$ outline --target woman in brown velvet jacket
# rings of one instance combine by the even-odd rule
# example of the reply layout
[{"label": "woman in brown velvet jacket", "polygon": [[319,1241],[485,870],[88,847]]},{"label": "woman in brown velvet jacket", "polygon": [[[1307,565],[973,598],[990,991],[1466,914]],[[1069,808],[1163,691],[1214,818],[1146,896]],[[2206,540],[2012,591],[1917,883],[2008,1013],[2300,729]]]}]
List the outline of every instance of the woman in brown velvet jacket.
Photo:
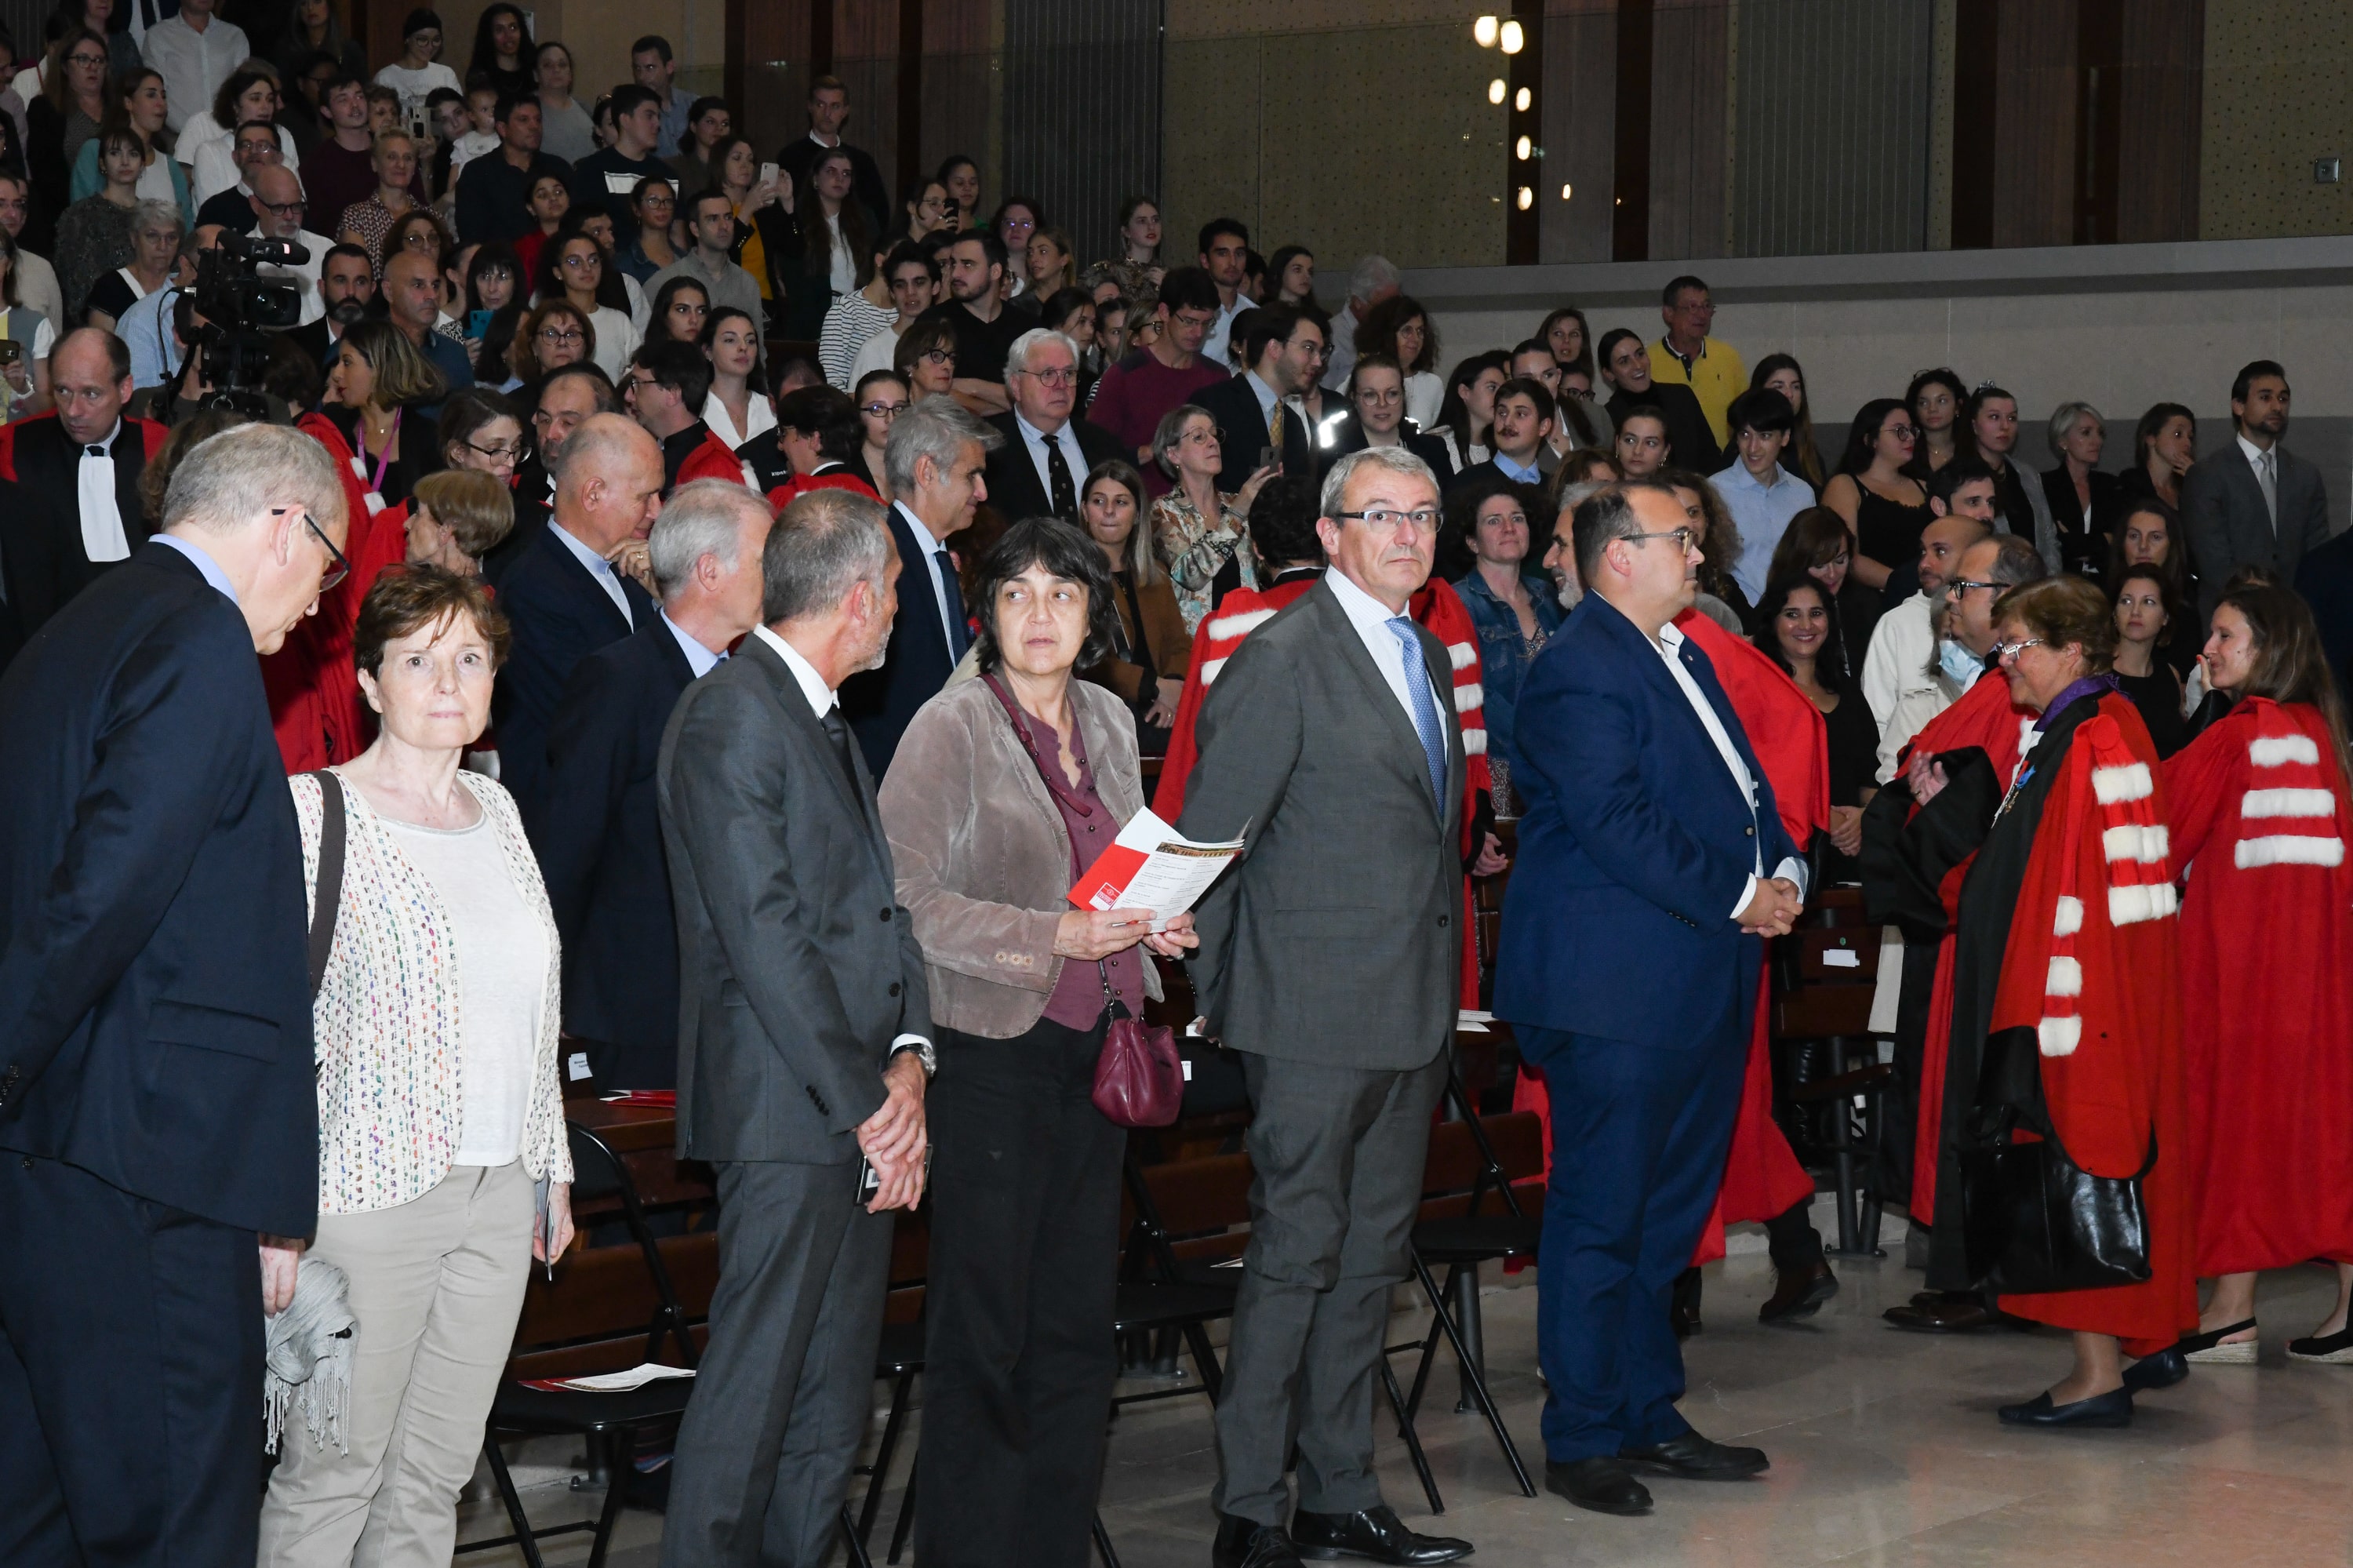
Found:
[{"label": "woman in brown velvet jacket", "polygon": [[1091,1103],[1093,1076],[1113,1002],[1137,1015],[1160,990],[1144,948],[1171,958],[1196,945],[1188,914],[1155,935],[1152,911],[1072,909],[1067,892],[1144,804],[1132,718],[1113,692],[1071,677],[1111,647],[1114,593],[1102,551],[1062,520],[1044,517],[1013,524],[981,559],[976,581],[977,678],[950,685],[912,720],[877,796],[903,904],[923,950],[939,1064],[927,1107],[934,1153],[924,1411],[915,1550],[924,1562],[1085,1568],[1117,1365],[1112,1329],[1124,1132]]}]

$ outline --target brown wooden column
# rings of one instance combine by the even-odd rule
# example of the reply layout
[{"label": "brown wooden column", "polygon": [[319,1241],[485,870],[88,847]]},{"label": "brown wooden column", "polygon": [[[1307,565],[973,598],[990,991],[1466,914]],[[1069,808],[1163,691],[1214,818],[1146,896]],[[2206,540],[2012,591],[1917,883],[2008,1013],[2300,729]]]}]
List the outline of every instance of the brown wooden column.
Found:
[{"label": "brown wooden column", "polygon": [[2073,239],[2077,244],[2113,243],[2118,239],[2119,175],[2121,164],[2121,111],[2124,95],[2122,0],[2078,0],[2078,65]]},{"label": "brown wooden column", "polygon": [[923,0],[899,0],[898,66],[896,111],[897,130],[897,177],[900,187],[894,198],[903,200],[915,194],[924,171],[922,154],[923,93]]},{"label": "brown wooden column", "polygon": [[1993,244],[1998,106],[1998,0],[1957,0],[1956,22],[1951,233],[1954,249],[1986,249]]},{"label": "brown wooden column", "polygon": [[1654,14],[1653,0],[1620,0],[1618,13],[1611,260],[1641,260],[1649,258]]}]

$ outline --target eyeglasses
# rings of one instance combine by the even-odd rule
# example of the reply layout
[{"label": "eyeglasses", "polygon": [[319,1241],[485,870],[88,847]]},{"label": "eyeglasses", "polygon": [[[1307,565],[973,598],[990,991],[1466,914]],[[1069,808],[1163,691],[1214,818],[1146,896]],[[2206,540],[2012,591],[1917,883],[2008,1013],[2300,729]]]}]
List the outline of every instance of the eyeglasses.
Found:
[{"label": "eyeglasses", "polygon": [[511,443],[485,447],[468,440],[462,443],[470,450],[494,463],[504,462],[510,464],[519,463],[528,452],[528,444],[520,440]]},{"label": "eyeglasses", "polygon": [[1434,532],[1440,515],[1437,509],[1426,507],[1409,512],[1384,508],[1379,508],[1353,512],[1342,512],[1333,514],[1339,519],[1363,520],[1377,530],[1391,530],[1409,523],[1419,532]]},{"label": "eyeglasses", "polygon": [[1675,543],[1678,552],[1687,554],[1693,547],[1694,530],[1685,527],[1667,531],[1637,533],[1621,536],[1628,542],[1639,544],[1658,540],[1671,540]]},{"label": "eyeglasses", "polygon": [[[300,513],[302,523],[330,555],[331,566],[320,579],[319,592],[323,593],[336,587],[348,576],[351,569],[351,561],[323,532],[307,510]],[[271,508],[269,514],[274,518],[284,518],[296,513],[297,509],[290,507]]]},{"label": "eyeglasses", "polygon": [[1200,445],[1221,445],[1226,437],[1221,428],[1212,427],[1208,429],[1194,428],[1182,432],[1177,439],[1180,443],[1188,442]]},{"label": "eyeglasses", "polygon": [[1024,370],[1017,373],[1029,376],[1045,385],[1053,387],[1075,387],[1078,373],[1073,368],[1062,367],[1040,371]]},{"label": "eyeglasses", "polygon": [[85,52],[78,52],[67,57],[67,63],[85,68],[95,68],[103,69],[108,63],[108,58],[103,55],[95,55]]},{"label": "eyeglasses", "polygon": [[267,210],[281,218],[295,217],[307,211],[307,201],[298,199],[292,202],[281,203],[262,203]]},{"label": "eyeglasses", "polygon": [[934,349],[924,352],[921,356],[923,363],[936,366],[952,365],[955,362],[955,354],[949,350]]},{"label": "eyeglasses", "polygon": [[1946,596],[1952,598],[1961,598],[1968,590],[1980,588],[1999,592],[2004,585],[1987,582],[1955,579],[1947,581],[1945,589]]},{"label": "eyeglasses", "polygon": [[860,406],[860,412],[864,415],[890,421],[906,412],[911,406],[907,401],[892,403],[877,402]]},{"label": "eyeglasses", "polygon": [[540,341],[558,344],[584,342],[584,334],[578,328],[566,328],[561,329],[550,326],[543,328],[537,334]]},{"label": "eyeglasses", "polygon": [[1998,662],[2004,664],[2013,663],[2018,656],[2027,648],[2037,646],[2047,646],[2046,640],[2040,638],[2030,638],[2014,643],[1999,641],[1994,644],[1992,652]]}]

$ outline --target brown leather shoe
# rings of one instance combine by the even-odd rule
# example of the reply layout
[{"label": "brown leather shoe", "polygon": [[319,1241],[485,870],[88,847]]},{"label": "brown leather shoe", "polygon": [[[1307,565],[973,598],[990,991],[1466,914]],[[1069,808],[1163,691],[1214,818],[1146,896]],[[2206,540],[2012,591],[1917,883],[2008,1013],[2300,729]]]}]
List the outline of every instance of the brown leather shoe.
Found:
[{"label": "brown leather shoe", "polygon": [[1971,1300],[1951,1300],[1924,1303],[1916,1299],[1911,1304],[1888,1308],[1882,1315],[1892,1326],[1910,1331],[1931,1333],[1957,1333],[1977,1331],[1995,1326],[1995,1316],[1981,1302]]},{"label": "brown leather shoe", "polygon": [[1759,1308],[1758,1319],[1767,1323],[1800,1320],[1812,1315],[1839,1292],[1840,1282],[1824,1259],[1817,1256],[1810,1266],[1777,1271],[1777,1289]]}]

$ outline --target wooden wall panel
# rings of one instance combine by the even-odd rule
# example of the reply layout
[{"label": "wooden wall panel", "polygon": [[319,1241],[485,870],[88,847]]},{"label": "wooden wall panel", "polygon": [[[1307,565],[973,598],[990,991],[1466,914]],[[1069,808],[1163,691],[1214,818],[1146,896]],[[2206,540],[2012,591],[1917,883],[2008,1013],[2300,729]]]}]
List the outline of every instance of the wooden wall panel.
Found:
[{"label": "wooden wall panel", "polygon": [[2199,237],[2199,187],[2206,0],[2125,0],[2119,138],[2120,164],[2117,195],[2117,238],[2124,242],[2186,240]]},{"label": "wooden wall panel", "polygon": [[1993,138],[1995,172],[1990,243],[1998,246],[2063,245],[2073,242],[2076,181],[2078,90],[2076,60],[2079,23],[2076,0],[1999,0],[1998,95]]},{"label": "wooden wall panel", "polygon": [[1727,0],[1658,0],[1653,14],[1649,255],[1654,259],[1721,256],[1725,253],[1726,98],[1729,29]]},{"label": "wooden wall panel", "polygon": [[[1546,11],[1543,95],[1545,162],[1537,196],[1541,220],[1540,256],[1546,262],[1607,260],[1610,256],[1617,18],[1614,0],[1551,0]],[[1565,201],[1560,193],[1565,184],[1573,194]]]}]

